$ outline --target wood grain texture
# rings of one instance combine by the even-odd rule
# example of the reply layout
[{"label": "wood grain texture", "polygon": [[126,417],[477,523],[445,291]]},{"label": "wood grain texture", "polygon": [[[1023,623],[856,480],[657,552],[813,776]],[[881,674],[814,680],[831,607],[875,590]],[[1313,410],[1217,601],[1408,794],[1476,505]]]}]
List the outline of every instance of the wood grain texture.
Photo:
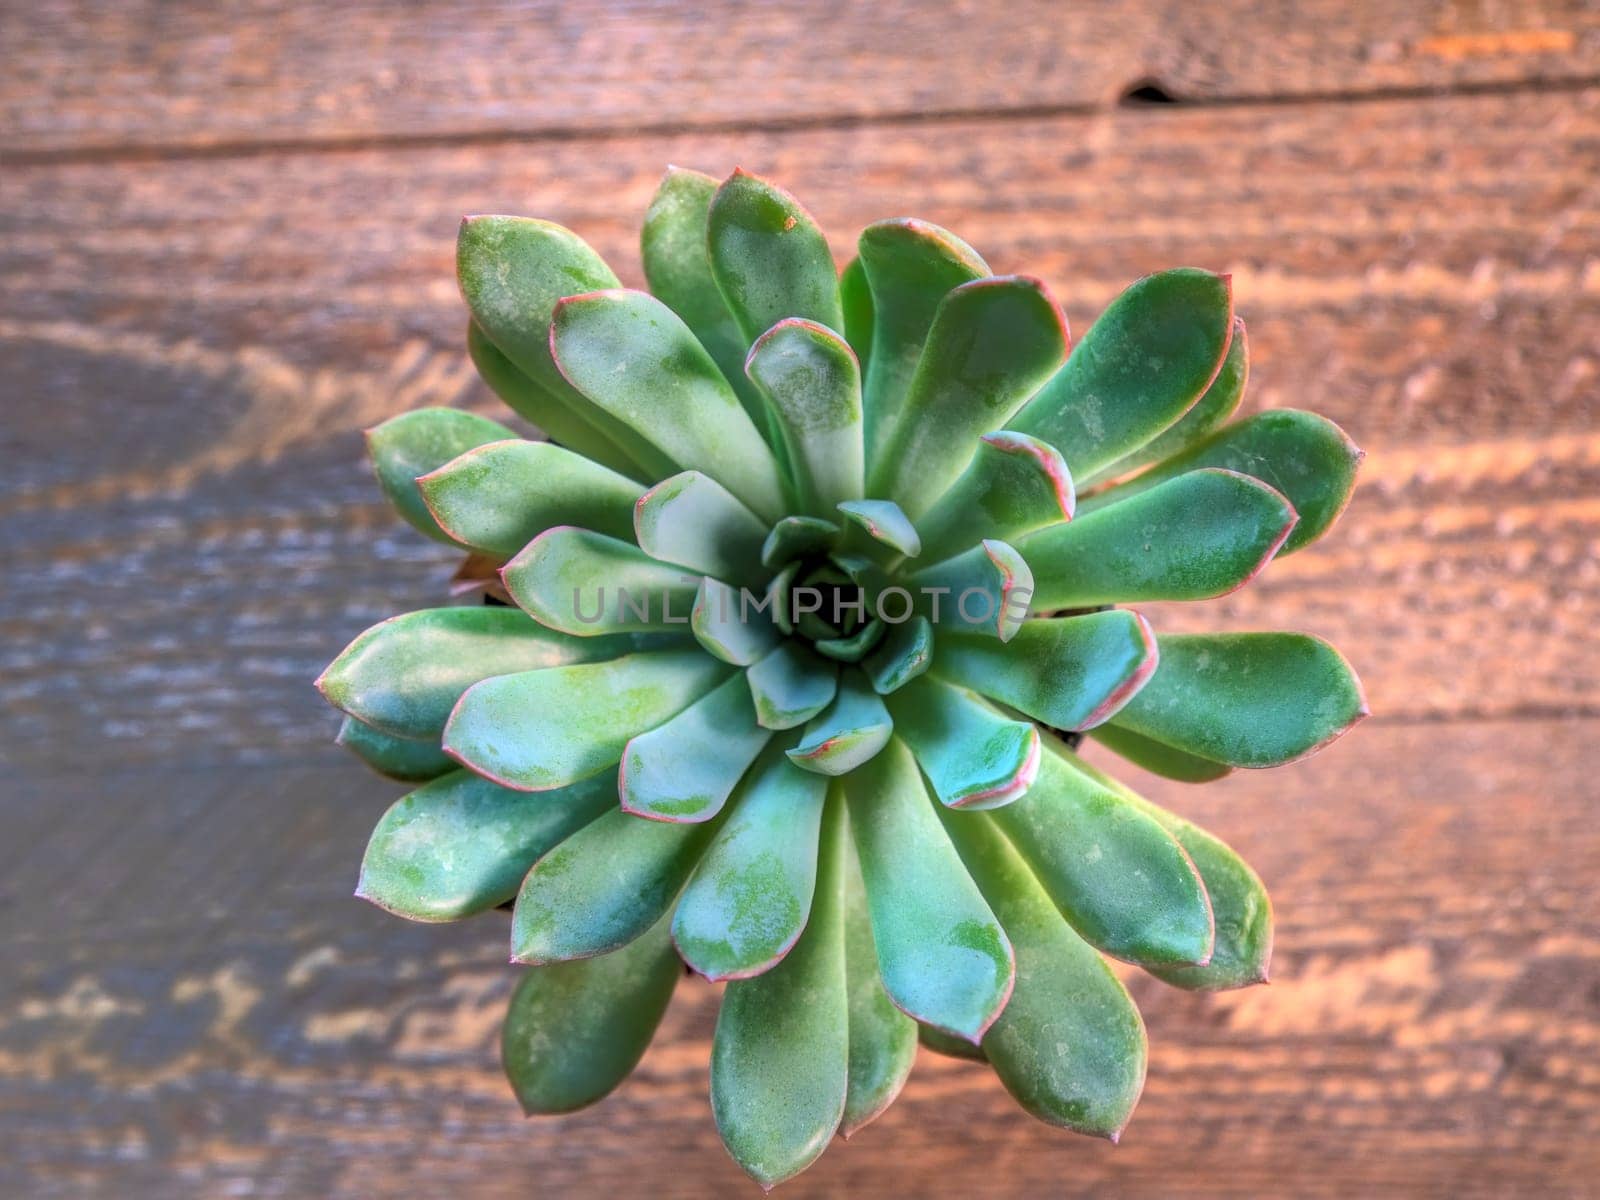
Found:
[{"label": "wood grain texture", "polygon": [[850,5],[834,0],[716,0],[692,5],[646,0],[591,4],[473,0],[403,7],[369,0],[339,6],[337,17],[318,5],[43,0],[0,8],[0,43],[7,47],[8,70],[0,81],[0,152],[39,156],[145,148],[228,149],[288,143],[558,134],[894,119],[916,121],[935,113],[998,113],[1101,106],[1146,81],[1183,100],[1217,100],[1593,81],[1600,75],[1600,11],[1583,0],[1432,0],[1404,5],[1330,0],[1061,4],[1051,0]]}]

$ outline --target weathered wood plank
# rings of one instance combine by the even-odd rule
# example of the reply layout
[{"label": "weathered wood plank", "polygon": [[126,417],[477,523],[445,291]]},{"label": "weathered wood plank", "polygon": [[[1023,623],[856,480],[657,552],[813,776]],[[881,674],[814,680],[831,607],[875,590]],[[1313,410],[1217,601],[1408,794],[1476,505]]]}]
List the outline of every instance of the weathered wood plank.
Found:
[{"label": "weathered wood plank", "polygon": [[[394,790],[320,754],[305,766],[220,772],[175,768],[104,776],[56,774],[0,792],[0,821],[9,834],[49,811],[43,836],[0,838],[0,864],[10,897],[0,937],[9,970],[0,975],[0,1181],[8,1195],[188,1196],[233,1193],[369,1197],[430,1193],[591,1195],[630,1189],[646,1174],[661,1195],[750,1194],[716,1143],[706,1099],[706,1057],[716,989],[687,980],[640,1072],[600,1108],[557,1120],[522,1122],[498,1073],[494,1037],[514,971],[504,965],[505,923],[494,915],[446,928],[409,925],[348,898],[365,833]],[[877,1125],[832,1151],[785,1194],[930,1195],[1484,1196],[1585,1194],[1600,1163],[1600,910],[1591,883],[1600,853],[1590,798],[1600,759],[1600,721],[1395,725],[1376,720],[1312,761],[1197,788],[1141,779],[1147,793],[1214,828],[1257,864],[1275,897],[1280,929],[1272,987],[1207,999],[1135,982],[1153,1041],[1148,1091],[1120,1148],[1053,1132],[1023,1116],[981,1070],[924,1055],[904,1096]]]},{"label": "weathered wood plank", "polygon": [[369,0],[328,10],[308,6],[49,0],[0,9],[0,44],[6,45],[8,69],[0,83],[0,152],[37,156],[150,148],[194,148],[653,128],[728,127],[1101,106],[1145,79],[1184,100],[1262,98],[1589,80],[1600,74],[1600,12],[1582,0],[1514,0],[1489,6],[1457,0],[1404,5],[1333,0],[1264,5],[1247,0],[1179,5],[1147,0],[1081,6],[1034,0],[988,9],[955,1],[862,5],[725,0],[693,5],[631,0],[594,4],[545,0],[523,5],[467,0],[399,8]]}]

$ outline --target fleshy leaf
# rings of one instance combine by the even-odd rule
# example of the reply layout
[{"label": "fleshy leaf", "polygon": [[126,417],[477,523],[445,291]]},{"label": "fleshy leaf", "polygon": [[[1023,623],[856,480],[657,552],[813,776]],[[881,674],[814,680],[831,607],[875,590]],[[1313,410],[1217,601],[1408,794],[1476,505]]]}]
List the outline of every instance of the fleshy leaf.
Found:
[{"label": "fleshy leaf", "polygon": [[1293,529],[1298,516],[1282,494],[1251,476],[1207,468],[1183,474],[1145,492],[1085,514],[1070,523],[1042,530],[1021,540],[1017,547],[1032,570],[1035,585],[1032,606],[1036,612],[1158,600],[1197,600],[1223,595],[1244,585],[1266,566]]},{"label": "fleshy leaf", "polygon": [[813,648],[824,655],[842,662],[859,663],[873,650],[883,638],[887,630],[885,623],[876,619],[869,619],[852,635],[818,639],[813,642]]},{"label": "fleshy leaf", "polygon": [[917,1043],[917,1024],[897,1008],[883,987],[858,859],[850,847],[845,848],[845,942],[848,989],[849,1073],[846,1106],[839,1133],[846,1139],[886,1110],[901,1090],[914,1063]]},{"label": "fleshy leaf", "polygon": [[890,694],[926,672],[931,664],[933,653],[933,632],[931,624],[926,617],[914,616],[909,619],[891,623],[885,619],[886,632],[883,642],[864,660],[863,667],[879,695]]},{"label": "fleshy leaf", "polygon": [[903,742],[893,738],[885,750],[845,778],[851,828],[859,854],[883,985],[898,1007],[915,1019],[977,1043],[1002,1009],[1013,984],[1013,961],[1010,944],[964,867],[939,822],[912,755]]},{"label": "fleshy leaf", "polygon": [[713,275],[747,342],[751,342],[781,320],[796,316],[842,332],[843,323],[838,280],[826,240],[814,220],[788,192],[743,170],[736,170],[718,189],[710,206],[708,244]]},{"label": "fleshy leaf", "polygon": [[745,772],[769,740],[772,732],[757,725],[749,688],[736,673],[706,695],[664,723],[633,738],[624,749],[618,787],[623,810],[661,821],[696,822],[708,820],[719,812]]},{"label": "fleshy leaf", "polygon": [[866,400],[869,461],[877,461],[877,449],[889,427],[897,422],[938,306],[951,289],[988,275],[990,270],[975,250],[950,232],[915,218],[883,220],[865,228],[859,240],[857,261],[870,288],[867,298],[872,321],[871,354],[866,373]]},{"label": "fleshy leaf", "polygon": [[798,642],[786,641],[748,669],[745,676],[753,698],[759,723],[766,728],[776,730],[787,729],[802,724],[818,714],[833,700],[837,686],[838,669],[835,664],[813,653]]},{"label": "fleshy leaf", "polygon": [[797,944],[775,967],[756,977],[730,983],[725,990],[714,1036],[711,1066],[711,1106],[722,1141],[739,1166],[766,1188],[798,1174],[824,1152],[843,1115],[848,1083],[848,991],[842,918],[841,870],[844,851],[841,804],[835,799],[824,814],[816,887],[810,918]]},{"label": "fleshy leaf", "polygon": [[1031,787],[1040,765],[1040,735],[1032,722],[1008,719],[970,691],[924,677],[911,682],[891,696],[888,703],[898,733],[910,748],[941,803],[956,809],[988,809],[1011,803]]},{"label": "fleshy leaf", "polygon": [[755,515],[719,483],[699,471],[687,471],[656,484],[636,504],[633,529],[640,549],[659,561],[677,564],[723,581],[758,586],[765,583],[768,576],[760,569],[759,556],[768,530]]},{"label": "fleshy leaf", "polygon": [[1145,619],[1126,609],[1070,617],[1026,620],[1008,644],[983,635],[941,632],[934,666],[938,676],[970,688],[1054,728],[1072,730],[1090,729],[1115,715],[1148,680],[1157,667],[1156,643]]},{"label": "fleshy leaf", "polygon": [[540,963],[586,958],[617,950],[645,934],[670,908],[725,817],[701,823],[669,823],[647,820],[613,807],[561,843],[535,863],[524,879],[512,914],[512,961]]},{"label": "fleshy leaf", "polygon": [[518,790],[539,791],[565,786],[618,763],[628,740],[672,717],[714,686],[727,671],[725,665],[696,648],[641,652],[607,662],[553,668],[499,676],[473,685],[461,698],[444,729],[444,750],[475,771]]},{"label": "fleshy leaf", "polygon": [[511,558],[539,533],[556,526],[573,525],[617,538],[633,538],[633,508],[644,489],[635,481],[552,443],[511,439],[478,446],[416,480],[423,499],[437,524],[456,542],[499,559]]},{"label": "fleshy leaf", "polygon": [[839,285],[844,325],[843,333],[857,356],[863,376],[868,371],[875,316],[873,299],[864,268],[858,256],[852,259],[841,272]]},{"label": "fleshy leaf", "polygon": [[1184,267],[1144,277],[1116,298],[1079,342],[1063,367],[1011,421],[1008,428],[1041,438],[1063,452],[1074,478],[1080,480],[1132,453],[1179,420],[1207,390],[1223,362],[1232,332],[1232,298],[1229,277]]},{"label": "fleshy leaf", "polygon": [[963,553],[919,571],[910,578],[917,588],[918,605],[927,609],[935,626],[942,629],[979,633],[1006,642],[1016,635],[1028,612],[1035,585],[1028,564],[1012,546],[998,540],[986,540]]},{"label": "fleshy leaf", "polygon": [[503,1066],[525,1114],[530,1116],[570,1112],[593,1103],[614,1089],[638,1064],[664,1014],[682,972],[664,920],[626,947],[599,957],[534,967],[524,972],[512,997],[501,1036]]},{"label": "fleshy leaf", "polygon": [[466,545],[442,529],[424,502],[416,480],[465,452],[483,444],[515,437],[514,431],[485,417],[455,409],[434,407],[418,409],[390,418],[366,432],[367,450],[383,493],[402,518],[420,532],[437,541],[453,545]]},{"label": "fleshy leaf", "polygon": [[1126,482],[1119,483],[1083,502],[1084,514],[1159,485],[1176,476],[1202,468],[1221,468],[1256,477],[1286,496],[1299,515],[1299,522],[1279,553],[1289,554],[1322,536],[1340,516],[1353,491],[1357,469],[1364,454],[1335,423],[1315,414],[1294,409],[1276,409],[1262,412],[1222,428],[1207,439]]},{"label": "fleshy leaf", "polygon": [[425,739],[398,738],[347,715],[343,719],[335,743],[347,748],[372,770],[388,778],[403,782],[423,782],[435,778],[457,768],[455,762],[443,753],[437,738]]},{"label": "fleshy leaf", "polygon": [[1140,1096],[1145,1078],[1147,1047],[1144,1025],[1130,996],[1101,957],[1063,921],[1018,853],[989,821],[947,814],[945,824],[966,865],[1011,939],[1017,959],[1017,986],[1003,1013],[983,1038],[983,1051],[1004,1086],[1027,1112],[1050,1124],[1116,1141]]},{"label": "fleshy leaf", "polygon": [[915,557],[921,553],[921,543],[917,531],[898,505],[888,500],[867,499],[841,502],[836,507],[848,520],[861,529],[874,541],[905,557]]},{"label": "fleshy leaf", "polygon": [[1114,752],[1143,769],[1164,777],[1184,782],[1209,782],[1232,773],[1233,767],[1181,751],[1121,727],[1114,719],[1091,730],[1089,735]]},{"label": "fleshy leaf", "polygon": [[1172,634],[1159,638],[1161,665],[1147,685],[1118,715],[1122,727],[1185,752],[1235,767],[1277,766],[1308,755],[1339,736],[1369,712],[1359,679],[1337,650],[1321,639],[1298,633]]},{"label": "fleshy leaf", "polygon": [[761,557],[764,566],[776,571],[800,558],[825,551],[837,543],[841,530],[837,523],[819,518],[802,516],[788,516],[774,524],[763,545]]},{"label": "fleshy leaf", "polygon": [[699,644],[722,661],[733,665],[748,666],[766,656],[777,645],[780,635],[761,599],[745,591],[706,577],[701,580],[691,615],[691,629]]},{"label": "fleshy leaf", "polygon": [[929,1026],[918,1024],[916,1028],[918,1041],[932,1052],[943,1056],[977,1062],[988,1062],[982,1047]]},{"label": "fleshy leaf", "polygon": [[1212,912],[1200,876],[1181,846],[1162,825],[1117,793],[1072,768],[1053,739],[1047,743],[1034,785],[1024,797],[992,814],[994,820],[1016,846],[1056,905],[1082,938],[1105,953],[1140,965],[1173,966],[1207,962],[1213,951]]},{"label": "fleshy leaf", "polygon": [[600,638],[576,638],[544,627],[516,608],[464,606],[420,610],[390,618],[364,631],[339,654],[315,683],[332,706],[393,737],[437,741],[454,706],[469,686],[493,676],[611,658],[651,645],[661,639],[628,635]]},{"label": "fleshy leaf", "polygon": [[830,776],[844,775],[877,754],[887,742],[894,728],[887,709],[859,671],[846,669],[840,678],[836,694],[831,704],[808,724],[798,745],[786,752],[790,760],[807,771]]},{"label": "fleshy leaf", "polygon": [[985,539],[1009,540],[1071,519],[1075,510],[1075,489],[1063,456],[1048,444],[1024,434],[1002,431],[979,437],[977,450],[963,474],[919,521],[925,556],[932,562],[951,556]]},{"label": "fleshy leaf", "polygon": [[615,804],[615,781],[605,774],[538,797],[504,788],[459,768],[398,800],[379,820],[363,858],[356,895],[398,915],[420,921],[450,921],[488,910],[514,897],[526,872],[535,860]]},{"label": "fleshy leaf", "polygon": [[784,515],[779,466],[763,437],[713,360],[675,313],[648,293],[616,289],[567,297],[557,304],[550,328],[550,349],[564,377],[580,392],[656,449],[663,476],[691,468],[709,474],[768,522]]},{"label": "fleshy leaf", "polygon": [[864,468],[861,420],[861,374],[854,352],[838,333],[814,322],[786,318],[764,333],[753,345],[744,371],[765,396],[796,485],[800,507],[813,517],[831,516],[836,503],[862,497]]},{"label": "fleshy leaf", "polygon": [[899,416],[886,426],[876,427],[868,477],[868,494],[893,498],[914,521],[924,514],[955,481],[969,462],[978,436],[1003,426],[1060,366],[1067,353],[1068,335],[1064,317],[1041,283],[1021,275],[980,279],[952,290],[940,304]]},{"label": "fleshy leaf", "polygon": [[542,624],[578,638],[615,633],[672,632],[687,633],[700,578],[681,568],[654,560],[633,543],[565,525],[541,533],[501,570],[501,579],[515,603]]},{"label": "fleshy leaf", "polygon": [[775,745],[751,768],[734,799],[731,814],[697,868],[677,906],[672,935],[686,964],[712,981],[750,977],[769,969],[794,946],[810,912],[816,877],[819,828],[827,791],[827,780],[789,765]]}]

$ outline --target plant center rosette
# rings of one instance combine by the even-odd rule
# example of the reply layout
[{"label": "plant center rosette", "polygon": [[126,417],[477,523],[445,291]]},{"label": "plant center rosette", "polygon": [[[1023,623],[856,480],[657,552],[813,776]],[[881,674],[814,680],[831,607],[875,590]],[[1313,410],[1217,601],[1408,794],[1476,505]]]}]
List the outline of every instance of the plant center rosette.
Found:
[{"label": "plant center rosette", "polygon": [[363,632],[318,681],[346,718],[339,739],[383,774],[421,784],[384,814],[366,851],[358,894],[408,919],[455,920],[513,901],[512,958],[526,965],[504,1028],[504,1066],[528,1112],[567,1112],[609,1093],[641,1057],[686,965],[724,987],[711,1058],[711,1106],[725,1146],[764,1185],[790,1177],[888,1106],[907,1078],[918,1043],[985,1061],[1028,1113],[1063,1128],[1115,1138],[1128,1120],[1146,1072],[1145,1030],[1107,955],[1187,989],[1222,989],[1265,981],[1273,933],[1264,886],[1230,847],[1093,768],[1059,732],[1081,735],[1157,774],[1196,783],[1305,756],[1366,714],[1359,682],[1336,650],[1305,633],[1156,634],[1131,604],[1219,597],[1326,532],[1348,499],[1360,453],[1334,424],[1304,411],[1272,410],[1235,420],[1247,376],[1246,337],[1225,276],[1187,268],[1144,277],[1115,299],[1075,347],[1046,287],[1028,276],[995,276],[972,248],[938,227],[906,218],[869,225],[841,275],[815,222],[785,191],[741,171],[723,182],[673,169],[646,215],[642,251],[650,292],[625,289],[596,253],[564,227],[520,217],[467,218],[457,248],[472,359],[495,392],[553,440],[533,441],[481,416],[443,408],[404,413],[369,434],[383,490],[419,531],[468,551],[467,579],[490,575],[508,607],[463,604],[401,615]]}]

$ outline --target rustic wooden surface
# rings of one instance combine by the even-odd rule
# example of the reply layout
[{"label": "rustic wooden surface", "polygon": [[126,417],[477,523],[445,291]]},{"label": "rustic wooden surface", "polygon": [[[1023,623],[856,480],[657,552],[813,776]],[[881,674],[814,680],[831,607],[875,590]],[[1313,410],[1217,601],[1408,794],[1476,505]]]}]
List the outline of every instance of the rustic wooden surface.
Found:
[{"label": "rustic wooden surface", "polygon": [[[1212,999],[1135,983],[1152,1035],[1151,1081],[1121,1147],[1059,1135],[1019,1114],[983,1071],[926,1055],[892,1111],[783,1191],[785,1195],[1593,1195],[1600,1183],[1600,410],[1600,8],[1579,2],[969,4],[557,3],[312,6],[44,3],[0,5],[0,538],[0,1196],[754,1195],[717,1146],[705,1092],[714,989],[688,982],[637,1076],[595,1110],[525,1124],[497,1074],[494,1035],[510,983],[499,916],[438,929],[404,924],[348,898],[366,831],[395,793],[338,756],[309,678],[360,627],[438,597],[447,556],[391,521],[359,459],[359,427],[422,402],[495,408],[465,366],[449,258],[462,211],[527,211],[573,224],[637,282],[634,229],[664,163],[764,170],[798,190],[838,240],[868,219],[911,211],[957,228],[1000,269],[1029,269],[1054,285],[1078,329],[1137,273],[1182,261],[1232,271],[1255,357],[1250,403],[1324,410],[1370,451],[1360,492],[1336,534],[1224,602],[1160,611],[1161,628],[1301,627],[1338,641],[1366,677],[1376,716],[1315,761],[1195,788],[1139,779],[1150,795],[1211,826],[1257,863],[1278,905],[1274,985]],[[1146,84],[1178,103],[1116,102]]]}]

